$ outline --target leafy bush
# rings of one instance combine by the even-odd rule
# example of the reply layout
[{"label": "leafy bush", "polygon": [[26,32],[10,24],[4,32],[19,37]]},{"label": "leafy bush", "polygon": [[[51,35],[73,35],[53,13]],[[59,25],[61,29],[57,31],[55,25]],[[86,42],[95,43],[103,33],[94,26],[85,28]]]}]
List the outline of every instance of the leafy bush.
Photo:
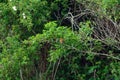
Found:
[{"label": "leafy bush", "polygon": [[0,80],[89,80],[120,80],[120,54],[119,56],[120,51],[119,40],[120,34],[119,27],[118,22],[119,24],[119,10],[118,8],[120,3],[119,0],[75,0],[77,1],[69,0],[52,0],[50,1],[46,0],[0,0],[0,58]]}]

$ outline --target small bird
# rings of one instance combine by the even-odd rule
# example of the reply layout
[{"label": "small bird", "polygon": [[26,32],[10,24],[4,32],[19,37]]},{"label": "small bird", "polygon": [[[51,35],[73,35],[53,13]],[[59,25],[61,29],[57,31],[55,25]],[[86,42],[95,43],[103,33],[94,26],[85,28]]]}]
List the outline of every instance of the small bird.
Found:
[{"label": "small bird", "polygon": [[64,39],[62,38],[60,38],[59,42],[62,44],[64,41]]}]

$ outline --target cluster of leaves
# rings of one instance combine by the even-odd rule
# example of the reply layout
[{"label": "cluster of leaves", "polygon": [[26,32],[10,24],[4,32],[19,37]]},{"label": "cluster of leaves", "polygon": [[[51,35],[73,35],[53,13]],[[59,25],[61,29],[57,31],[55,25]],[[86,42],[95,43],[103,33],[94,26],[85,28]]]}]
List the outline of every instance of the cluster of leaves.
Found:
[{"label": "cluster of leaves", "polygon": [[119,18],[120,14],[119,11],[120,13],[120,0],[77,0],[80,4],[82,1],[83,6],[84,4],[86,8],[94,11],[96,13],[101,15],[98,16],[102,15],[100,16],[106,16],[111,18],[115,21],[118,21],[119,23],[120,16]]},{"label": "cluster of leaves", "polygon": [[[110,79],[119,80],[120,78],[120,67],[119,57],[118,53],[114,54],[112,48],[108,49],[107,47],[104,47],[103,43],[98,39],[94,39],[92,36],[93,30],[91,21],[88,21],[80,22],[79,27],[80,27],[78,31],[72,31],[70,27],[58,25],[62,18],[67,12],[69,8],[69,0],[53,0],[49,1],[45,0],[0,0],[0,56],[0,80],[48,80],[88,80],[86,79],[93,80],[112,80]],[[107,15],[113,18],[114,19],[119,20],[119,10],[116,10],[120,3],[120,1],[118,0],[101,0],[88,0],[75,0],[77,1],[83,4],[84,4],[86,9],[90,9],[95,11],[99,11],[99,9],[103,10],[103,13],[96,15]],[[50,44],[50,48],[46,49],[47,55],[47,57],[42,58],[42,54],[46,54],[42,52],[43,47],[45,47],[44,43],[46,43]],[[47,60],[46,68],[45,72],[41,72],[40,68],[38,67],[45,66],[40,64],[41,63],[43,58]],[[91,3],[90,6],[86,4]],[[95,7],[93,7],[93,2],[94,4]],[[57,21],[52,21],[52,20],[56,20]],[[114,56],[116,55],[117,57]]]},{"label": "cluster of leaves", "polygon": [[[1,17],[0,24],[0,34],[2,40],[3,38],[4,40],[5,36],[9,36],[16,35],[20,36],[21,39],[25,39],[32,35],[36,34],[37,33],[41,33],[44,27],[43,26],[45,23],[54,18],[53,14],[55,14],[52,12],[58,9],[58,7],[57,9],[59,3],[61,2],[57,0],[54,0],[53,4],[51,0],[51,2],[49,2],[45,0],[24,0],[26,1],[20,0],[10,0],[6,1],[1,1],[0,6],[0,19]],[[64,4],[66,4],[67,0],[62,2],[62,6]],[[27,34],[24,34],[25,33]]]}]

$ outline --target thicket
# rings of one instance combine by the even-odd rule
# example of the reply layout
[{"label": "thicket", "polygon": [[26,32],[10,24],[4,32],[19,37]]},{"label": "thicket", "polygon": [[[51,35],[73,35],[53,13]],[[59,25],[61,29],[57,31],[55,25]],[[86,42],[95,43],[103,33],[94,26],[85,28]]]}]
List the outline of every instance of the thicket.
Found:
[{"label": "thicket", "polygon": [[48,0],[0,0],[0,80],[119,80],[120,78],[120,0]]}]

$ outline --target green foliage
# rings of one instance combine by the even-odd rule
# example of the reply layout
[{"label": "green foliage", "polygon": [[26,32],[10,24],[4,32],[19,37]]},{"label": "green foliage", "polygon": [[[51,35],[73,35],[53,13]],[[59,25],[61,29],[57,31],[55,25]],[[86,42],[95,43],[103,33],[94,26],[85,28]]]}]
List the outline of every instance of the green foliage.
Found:
[{"label": "green foliage", "polygon": [[[10,80],[14,80],[12,79],[20,80],[20,71],[22,68],[23,72],[24,74],[24,69],[22,67],[30,65],[31,61],[30,62],[30,57],[28,56],[33,55],[29,53],[31,53],[28,48],[27,50],[24,44],[23,46],[18,39],[16,38],[18,37],[9,37],[6,39],[6,43],[2,45],[2,52],[0,56],[0,63],[1,67],[0,74],[1,72],[0,77],[0,79],[7,80],[5,79]],[[31,50],[32,52],[32,49]]]},{"label": "green foliage", "polygon": [[118,21],[119,23],[120,16],[119,18],[120,14],[119,11],[120,13],[120,5],[119,7],[120,0],[76,0],[80,3],[83,4],[86,8],[94,11],[98,14],[99,14],[103,15],[99,17],[102,17],[104,15],[110,17],[108,18],[112,18],[114,21]]},{"label": "green foliage", "polygon": [[[120,14],[119,11],[120,11],[118,7],[120,7],[118,5],[118,3],[119,5],[118,0],[103,0],[102,3],[103,8],[102,6],[103,9],[105,14],[109,15],[110,17],[114,17],[115,19],[119,19]],[[111,12],[111,13],[110,14],[110,12]]]},{"label": "green foliage", "polygon": [[[0,0],[0,56],[0,80],[89,80],[120,80],[120,73],[119,50],[112,46],[118,45],[118,41],[114,40],[109,37],[105,39],[105,43],[101,40],[93,37],[94,28],[93,20],[88,20],[85,16],[85,20],[75,24],[80,28],[76,31],[72,31],[70,27],[66,26],[61,26],[61,22],[71,7],[70,2],[73,0],[50,0],[52,1],[44,0]],[[95,11],[98,16],[102,17],[106,16],[110,17],[114,21],[119,21],[119,10],[117,7],[119,6],[120,2],[119,0],[76,0],[80,2],[71,6],[74,7],[73,12],[75,9],[75,5],[79,4],[84,5],[85,9],[89,9]],[[66,21],[65,24],[69,25]],[[68,17],[69,19],[69,14]],[[74,16],[76,15],[71,15]]]}]

